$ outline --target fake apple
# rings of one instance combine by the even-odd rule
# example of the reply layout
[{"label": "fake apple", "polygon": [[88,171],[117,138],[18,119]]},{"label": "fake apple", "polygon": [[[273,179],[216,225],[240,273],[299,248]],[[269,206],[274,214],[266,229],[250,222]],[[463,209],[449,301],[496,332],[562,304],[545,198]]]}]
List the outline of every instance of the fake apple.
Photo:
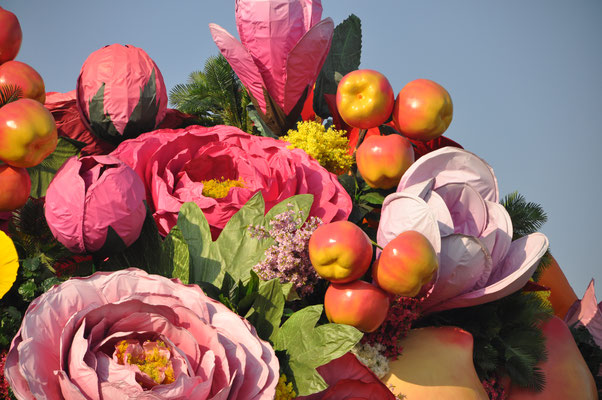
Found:
[{"label": "fake apple", "polygon": [[367,129],[378,126],[385,122],[390,116],[395,102],[393,89],[385,76],[379,72],[367,69],[353,71],[344,76],[339,83],[337,88],[336,101],[337,108],[343,120],[350,126],[362,129]]},{"label": "fake apple", "polygon": [[367,282],[359,280],[355,281],[341,284],[333,283],[327,289],[324,300],[324,306],[327,317],[330,322],[350,325],[364,332],[373,332],[382,324],[387,315],[389,307],[389,295],[379,288]]},{"label": "fake apple", "polygon": [[323,278],[335,283],[341,283],[353,281],[365,274],[369,267],[372,258],[373,250],[369,237],[356,225],[348,221],[338,221],[319,226],[312,235],[309,241],[308,248],[310,260],[317,273]]},{"label": "fake apple", "polygon": [[14,85],[21,88],[23,97],[36,100],[43,104],[44,104],[46,98],[45,85],[43,80],[39,73],[33,68],[27,64],[19,61],[8,61],[0,66],[0,85]]},{"label": "fake apple", "polygon": [[31,188],[31,180],[27,170],[23,168],[14,167],[4,164],[0,166],[0,189],[0,212],[11,211],[15,210],[23,206],[26,202],[29,196]]},{"label": "fake apple", "polygon": [[438,262],[437,255],[432,245],[426,237],[417,231],[404,231],[384,246],[379,259],[373,265],[373,277],[378,286],[390,293],[406,297],[413,297],[418,295],[425,284],[432,280],[438,268]]},{"label": "fake apple", "polygon": [[442,135],[449,126],[452,120],[453,112],[453,104],[450,96],[446,89],[437,83],[427,79],[418,79],[408,83],[398,94],[393,111],[393,120],[397,129],[408,138],[415,140],[428,141],[436,138]]},{"label": "fake apple", "polygon": [[413,147],[410,141],[400,135],[394,134],[383,136],[367,136],[357,150],[356,155],[356,159],[358,170],[363,178],[369,186],[373,188],[388,189],[392,188],[398,184],[402,176],[414,161],[414,154]]},{"label": "fake apple", "polygon": [[11,166],[27,168],[37,165],[55,150],[57,142],[57,128],[52,114],[39,102],[31,99],[20,99],[0,107],[0,159]]},{"label": "fake apple", "polygon": [[22,40],[22,31],[17,17],[11,12],[0,7],[0,64],[4,63],[15,58],[19,52]]}]

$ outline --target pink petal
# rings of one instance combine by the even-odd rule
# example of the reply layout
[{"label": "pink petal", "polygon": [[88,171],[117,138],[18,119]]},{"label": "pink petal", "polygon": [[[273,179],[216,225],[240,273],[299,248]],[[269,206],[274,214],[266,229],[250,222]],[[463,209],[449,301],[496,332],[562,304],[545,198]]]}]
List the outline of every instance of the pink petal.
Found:
[{"label": "pink petal", "polygon": [[84,358],[88,350],[88,341],[84,338],[85,324],[84,322],[76,332],[72,340],[68,357],[68,371],[72,381],[88,398],[95,400],[100,400],[100,394],[98,390],[99,381],[95,370],[85,363]]},{"label": "pink petal", "polygon": [[328,53],[330,48],[334,28],[334,24],[331,18],[327,18],[317,24],[307,32],[295,46],[288,55],[286,65],[284,96],[284,112],[288,115],[297,103],[305,90],[311,91]]},{"label": "pink petal", "polygon": [[576,323],[579,323],[586,327],[592,336],[597,345],[602,348],[602,312],[600,304],[598,304],[595,293],[594,284],[594,280],[592,279],[585,292],[582,299],[573,304],[565,316],[565,322],[570,326]]},{"label": "pink petal", "polygon": [[419,158],[403,175],[397,190],[400,191],[407,187],[435,177],[434,189],[449,183],[465,183],[471,186],[486,200],[494,202],[499,202],[499,195],[497,181],[492,168],[484,161],[474,154],[465,150],[453,147],[445,147],[429,153]]},{"label": "pink petal", "polygon": [[445,202],[453,220],[454,232],[476,237],[479,237],[484,230],[488,221],[487,208],[485,202],[476,190],[469,185],[458,183],[451,183],[440,186],[434,190]]},{"label": "pink petal", "polygon": [[5,373],[5,377],[12,390],[19,399],[26,400],[35,400],[35,399],[30,390],[27,381],[22,374],[19,367],[20,360],[19,359],[18,347],[22,342],[22,337],[18,332],[11,344],[11,346],[6,358],[4,369]]},{"label": "pink petal", "polygon": [[267,86],[254,60],[244,46],[224,29],[218,25],[214,24],[209,24],[210,31],[214,41],[237,75],[245,87],[255,99],[263,112],[266,112],[266,102],[264,97],[263,88]]},{"label": "pink petal", "polygon": [[506,256],[512,242],[513,228],[511,218],[503,205],[487,201],[486,202],[488,213],[488,218],[487,227],[481,235],[480,239],[487,247],[491,255],[493,265],[494,269]]},{"label": "pink petal", "polygon": [[322,13],[322,7],[321,0],[299,0],[300,3],[303,9],[305,27],[305,31],[309,31],[312,26],[316,25],[320,21]]},{"label": "pink petal", "polygon": [[55,369],[50,366],[58,365],[58,359],[53,348],[39,343],[30,338],[25,340],[19,344],[18,348],[19,358],[19,368],[24,378],[27,382],[32,395],[37,399],[62,400],[60,386],[53,372]]},{"label": "pink petal", "polygon": [[64,370],[59,370],[55,372],[58,380],[61,390],[62,395],[65,400],[88,400],[88,398],[80,391],[78,387],[73,384],[67,375]]}]

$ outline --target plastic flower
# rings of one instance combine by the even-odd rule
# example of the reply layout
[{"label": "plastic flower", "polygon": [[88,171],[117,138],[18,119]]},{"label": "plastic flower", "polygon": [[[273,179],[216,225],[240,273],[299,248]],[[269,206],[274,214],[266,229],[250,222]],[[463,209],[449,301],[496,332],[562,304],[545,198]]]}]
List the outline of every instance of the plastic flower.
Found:
[{"label": "plastic flower", "polygon": [[512,241],[513,231],[510,216],[499,202],[497,180],[491,167],[477,156],[465,150],[451,147],[446,147],[424,155],[409,168],[401,179],[396,192],[388,196],[384,201],[377,236],[378,244],[383,247],[400,233],[409,230],[419,231],[429,239],[439,256],[439,270],[437,279],[423,303],[423,309],[428,312],[475,305],[497,300],[522,288],[532,275],[549,243],[544,234],[536,233]]},{"label": "plastic flower", "polygon": [[[142,179],[146,188],[147,200],[161,233],[166,235],[176,223],[179,210],[184,202],[194,202],[201,208],[207,219],[215,239],[230,218],[257,192],[261,191],[266,204],[266,213],[274,205],[296,194],[314,194],[314,200],[310,213],[326,222],[347,219],[352,207],[351,199],[334,175],[327,171],[300,149],[289,150],[286,143],[275,139],[250,135],[236,128],[228,126],[203,127],[192,126],[182,130],[157,130],[123,143],[111,154],[132,167]],[[223,190],[217,190],[220,182]],[[205,189],[208,184],[213,190]]]},{"label": "plastic flower", "polygon": [[286,136],[281,139],[291,144],[288,148],[299,148],[304,150],[330,172],[340,175],[348,171],[353,162],[353,158],[348,152],[348,141],[345,131],[335,129],[331,125],[327,131],[322,124],[314,121],[297,122],[297,130],[289,130]]},{"label": "plastic flower", "polygon": [[278,379],[279,363],[271,346],[260,339],[251,325],[222,304],[207,297],[197,285],[189,285],[132,268],[112,273],[100,272],[85,278],[74,278],[51,289],[32,302],[25,315],[20,329],[13,341],[5,364],[5,374],[18,399],[160,399],[181,400],[188,399],[273,400]]},{"label": "plastic flower", "polygon": [[594,281],[592,278],[581,300],[576,301],[571,307],[564,318],[565,323],[569,326],[576,324],[583,325],[589,332],[598,346],[602,349],[602,302],[598,303],[595,293],[594,285]]},{"label": "plastic flower", "polygon": [[0,299],[11,289],[17,277],[17,273],[19,266],[18,255],[13,242],[3,231],[0,231]]},{"label": "plastic flower", "polygon": [[145,191],[143,183],[132,169],[117,158],[109,156],[91,156],[79,158],[74,156],[66,161],[56,174],[48,188],[46,196],[45,214],[48,225],[54,236],[73,253],[97,252],[104,248],[117,251],[131,245],[139,237],[146,214],[146,207],[144,203]]},{"label": "plastic flower", "polygon": [[[293,126],[301,112],[306,95],[312,88],[329,51],[334,27],[333,21],[329,18],[320,21],[322,10],[321,0],[237,0],[235,9],[237,29],[240,37],[240,42],[216,23],[209,26],[214,41],[250,94],[256,107],[264,116],[264,120],[276,134],[283,134]],[[287,121],[282,121],[282,113],[288,116]]]}]

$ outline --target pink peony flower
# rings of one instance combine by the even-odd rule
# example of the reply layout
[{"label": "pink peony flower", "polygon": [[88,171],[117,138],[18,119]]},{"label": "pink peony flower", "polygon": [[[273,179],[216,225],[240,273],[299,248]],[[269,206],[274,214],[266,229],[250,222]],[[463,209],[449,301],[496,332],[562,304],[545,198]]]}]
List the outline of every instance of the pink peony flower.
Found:
[{"label": "pink peony flower", "polygon": [[255,330],[250,324],[220,303],[209,298],[196,285],[184,285],[176,279],[172,280],[132,268],[112,273],[100,272],[85,278],[74,278],[50,290],[32,302],[25,315],[20,329],[13,341],[6,360],[5,374],[18,399],[194,399],[273,400],[278,379],[279,363],[271,346],[257,337]]},{"label": "pink peony flower", "polygon": [[[273,139],[249,135],[236,128],[228,126],[218,126],[210,128],[192,126],[182,130],[157,130],[121,144],[112,154],[132,167],[142,179],[146,187],[147,201],[153,208],[155,220],[161,233],[166,235],[176,223],[179,210],[184,202],[194,202],[202,209],[211,227],[215,238],[231,217],[238,210],[257,192],[261,191],[266,203],[266,212],[274,205],[293,195],[309,193],[314,195],[314,201],[309,216],[317,216],[325,222],[347,219],[352,207],[351,199],[333,174],[327,171],[300,149],[287,150],[287,143]],[[227,189],[220,195],[208,188],[222,181]]]},{"label": "pink peony flower", "polygon": [[112,251],[129,246],[139,237],[146,215],[146,207],[144,203],[144,185],[134,171],[119,159],[109,156],[91,156],[79,158],[75,156],[67,160],[52,180],[46,193],[45,214],[48,225],[54,236],[65,246],[74,253],[94,252],[100,251],[103,247],[110,247]]},{"label": "pink peony flower", "polygon": [[491,167],[477,156],[465,150],[453,147],[445,147],[422,156],[408,169],[399,183],[397,192],[390,195],[384,200],[377,236],[378,245],[383,246],[405,230],[417,230],[429,238],[439,257],[438,277],[423,303],[423,309],[428,312],[471,306],[497,300],[522,288],[532,275],[548,246],[548,239],[542,233],[535,233],[512,241],[513,232],[511,219],[504,207],[500,204],[497,180]]},{"label": "pink peony flower", "polygon": [[[252,97],[260,112],[269,114],[275,110],[269,110],[276,105],[285,115],[296,114],[291,120],[294,125],[303,107],[304,95],[311,91],[328,53],[330,48],[334,27],[333,21],[329,18],[320,21],[322,10],[321,0],[237,0],[235,12],[237,29],[240,37],[239,41],[217,24],[209,24],[212,36],[216,44]],[[269,119],[275,115],[269,115],[266,121],[270,125]],[[269,95],[269,100],[264,94],[264,89]],[[287,133],[285,128],[280,134]]]}]

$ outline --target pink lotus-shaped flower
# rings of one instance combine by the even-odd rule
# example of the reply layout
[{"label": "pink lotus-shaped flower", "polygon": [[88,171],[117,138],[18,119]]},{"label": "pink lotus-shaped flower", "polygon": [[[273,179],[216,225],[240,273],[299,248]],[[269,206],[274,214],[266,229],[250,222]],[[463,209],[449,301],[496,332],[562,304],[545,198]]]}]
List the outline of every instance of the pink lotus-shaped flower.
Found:
[{"label": "pink lotus-shaped flower", "polygon": [[[585,292],[582,299],[575,302],[571,307],[565,316],[564,320],[569,327],[576,323],[582,325],[587,328],[597,345],[602,348],[602,302],[598,303],[595,293],[594,284],[594,280],[592,279]],[[602,368],[600,372],[602,373]]]},{"label": "pink lotus-shaped flower", "polygon": [[222,304],[207,297],[197,285],[188,285],[133,268],[112,273],[100,272],[85,278],[74,278],[50,290],[32,302],[24,316],[21,328],[13,340],[5,365],[5,375],[19,400],[95,399],[202,400],[273,400],[278,379],[279,363],[271,346],[260,339],[251,325]]},{"label": "pink lotus-shaped flower", "polygon": [[[300,114],[307,91],[311,90],[329,51],[334,27],[333,21],[329,18],[320,21],[322,10],[321,0],[237,0],[235,9],[237,29],[240,37],[240,42],[221,27],[215,24],[209,25],[215,43],[249,92],[258,110],[267,115],[264,119],[273,131],[281,115],[272,108],[276,106],[291,119],[293,125]],[[285,134],[286,129],[280,133]],[[281,124],[280,129],[285,129]]]},{"label": "pink lotus-shaped flower", "polygon": [[109,156],[91,156],[79,158],[75,156],[67,160],[54,177],[47,191],[45,207],[45,216],[50,229],[55,237],[71,251],[76,253],[97,252],[104,248],[117,251],[131,245],[139,236],[146,216],[145,195],[144,185],[133,169],[117,158]]},{"label": "pink lotus-shaped flower", "polygon": [[403,231],[416,230],[428,237],[440,258],[438,276],[423,303],[423,311],[430,312],[471,306],[497,300],[522,288],[532,275],[540,259],[547,249],[548,241],[544,234],[536,233],[512,241],[513,232],[511,219],[504,207],[500,204],[497,180],[491,167],[477,156],[465,150],[451,147],[445,147],[423,156],[408,169],[400,181],[397,191],[386,198],[383,206],[377,237],[379,246],[384,246]]}]

